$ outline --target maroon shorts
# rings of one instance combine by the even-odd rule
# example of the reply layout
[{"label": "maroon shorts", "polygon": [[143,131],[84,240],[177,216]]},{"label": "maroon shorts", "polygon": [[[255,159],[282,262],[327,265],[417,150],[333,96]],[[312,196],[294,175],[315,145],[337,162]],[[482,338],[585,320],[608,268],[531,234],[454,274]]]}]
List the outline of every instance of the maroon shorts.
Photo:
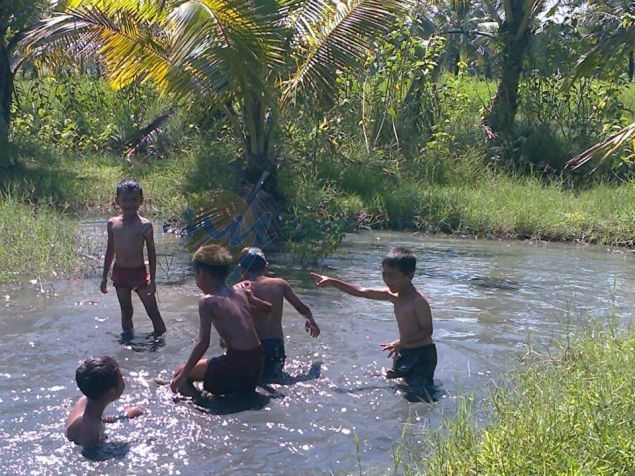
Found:
[{"label": "maroon shorts", "polygon": [[126,288],[132,290],[146,287],[150,283],[150,278],[145,265],[143,266],[132,268],[126,268],[114,264],[112,272],[112,280],[114,288]]},{"label": "maroon shorts", "polygon": [[203,384],[203,388],[210,393],[220,395],[253,392],[261,377],[264,366],[264,351],[262,345],[250,350],[239,350],[228,348],[225,355],[209,359],[207,368]]}]

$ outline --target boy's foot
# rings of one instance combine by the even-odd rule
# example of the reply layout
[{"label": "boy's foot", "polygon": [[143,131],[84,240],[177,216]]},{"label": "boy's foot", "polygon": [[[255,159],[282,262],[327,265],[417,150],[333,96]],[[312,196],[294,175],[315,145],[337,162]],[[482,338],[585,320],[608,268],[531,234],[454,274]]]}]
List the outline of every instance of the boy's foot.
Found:
[{"label": "boy's foot", "polygon": [[134,336],[134,330],[132,329],[128,329],[126,330],[125,330],[121,333],[119,343],[122,344],[127,344],[131,342],[133,340]]},{"label": "boy's foot", "polygon": [[392,379],[401,378],[405,376],[405,373],[403,373],[393,369],[394,370],[388,370],[386,373],[386,378],[388,379]]}]

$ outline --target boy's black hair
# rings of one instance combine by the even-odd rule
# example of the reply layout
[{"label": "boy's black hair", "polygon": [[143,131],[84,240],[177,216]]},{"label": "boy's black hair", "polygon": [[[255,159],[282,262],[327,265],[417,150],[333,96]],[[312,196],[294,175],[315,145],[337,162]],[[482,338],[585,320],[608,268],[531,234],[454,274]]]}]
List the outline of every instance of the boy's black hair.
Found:
[{"label": "boy's black hair", "polygon": [[261,273],[265,268],[267,264],[267,260],[265,255],[261,248],[252,247],[244,250],[241,258],[239,264],[242,272]]},{"label": "boy's black hair", "polygon": [[230,270],[230,265],[233,260],[231,255],[227,249],[219,245],[213,244],[202,246],[193,254],[192,264],[195,273],[201,271],[209,275],[220,279],[224,281],[229,276]]},{"label": "boy's black hair", "polygon": [[398,269],[403,273],[407,275],[410,274],[414,274],[416,267],[416,258],[413,252],[408,249],[401,247],[396,247],[389,252],[383,260],[381,264]]},{"label": "boy's black hair", "polygon": [[111,389],[117,387],[119,375],[119,366],[115,360],[109,356],[102,356],[100,357],[93,357],[86,360],[80,364],[76,371],[76,382],[81,392],[89,399],[98,399]]},{"label": "boy's black hair", "polygon": [[131,179],[124,179],[117,185],[117,189],[116,196],[118,197],[124,192],[139,192],[139,197],[143,198],[143,191],[142,187],[138,181]]}]

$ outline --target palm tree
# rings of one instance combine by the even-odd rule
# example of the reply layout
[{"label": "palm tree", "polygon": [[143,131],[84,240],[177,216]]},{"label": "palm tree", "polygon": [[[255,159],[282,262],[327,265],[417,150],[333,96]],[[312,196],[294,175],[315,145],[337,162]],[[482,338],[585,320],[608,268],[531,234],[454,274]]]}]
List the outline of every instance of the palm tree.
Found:
[{"label": "palm tree", "polygon": [[13,98],[14,71],[12,69],[12,60],[23,30],[26,26],[35,22],[43,3],[41,0],[12,0],[12,2],[0,2],[0,9],[0,169],[10,166],[8,141],[11,118],[11,106]]},{"label": "palm tree", "polygon": [[534,21],[543,10],[545,6],[546,0],[502,0],[502,17],[497,9],[497,3],[490,0],[484,0],[484,3],[492,17],[498,25],[498,37],[502,43],[501,60],[501,75],[496,93],[484,118],[485,125],[490,128],[492,132],[505,138],[513,138],[513,126],[518,104],[518,87],[523,67],[523,62],[533,31]]},{"label": "palm tree", "polygon": [[299,101],[309,102],[315,109],[328,104],[335,98],[337,76],[356,67],[366,55],[372,40],[388,31],[397,19],[410,11],[410,0],[239,0],[69,0],[65,9],[43,20],[28,36],[26,45],[33,54],[44,54],[51,48],[64,47],[73,54],[91,57],[102,62],[111,84],[118,89],[138,81],[154,84],[173,103],[184,105],[196,103],[212,111],[221,112],[237,138],[242,141],[245,161],[245,178],[253,184],[276,161],[276,133],[290,106]]},{"label": "palm tree", "polygon": [[[576,66],[575,70],[567,82],[568,87],[577,79],[594,74],[597,68],[612,59],[617,60],[628,54],[629,65],[632,69],[633,47],[635,43],[635,2],[623,2],[610,14],[613,19],[618,18],[617,27],[601,36],[596,45],[582,57]],[[622,149],[624,145],[635,139],[635,121],[569,160],[566,166],[575,169],[598,157],[600,164]]]}]

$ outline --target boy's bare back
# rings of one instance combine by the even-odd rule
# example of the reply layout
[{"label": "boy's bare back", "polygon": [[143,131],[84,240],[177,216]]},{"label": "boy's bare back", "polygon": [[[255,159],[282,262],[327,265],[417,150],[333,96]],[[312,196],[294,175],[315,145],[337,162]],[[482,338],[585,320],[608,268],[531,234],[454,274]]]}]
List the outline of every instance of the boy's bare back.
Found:
[{"label": "boy's bare back", "polygon": [[260,344],[251,314],[251,308],[244,290],[227,287],[223,294],[206,294],[199,299],[199,312],[202,326],[209,327],[205,321],[209,320],[209,324],[213,324],[221,339],[226,343],[227,347],[238,350],[252,350]]}]

